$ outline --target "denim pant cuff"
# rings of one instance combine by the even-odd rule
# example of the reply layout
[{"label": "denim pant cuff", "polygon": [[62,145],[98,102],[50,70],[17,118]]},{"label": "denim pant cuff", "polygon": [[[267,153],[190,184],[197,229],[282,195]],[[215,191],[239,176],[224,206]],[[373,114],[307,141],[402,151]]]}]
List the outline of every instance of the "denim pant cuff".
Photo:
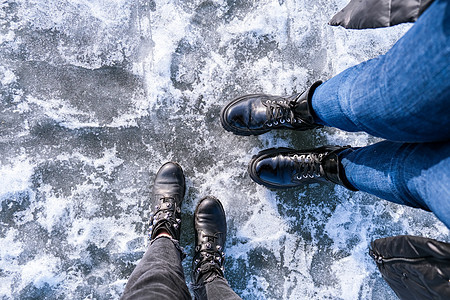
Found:
[{"label": "denim pant cuff", "polygon": [[174,245],[179,252],[180,252],[181,256],[181,260],[183,260],[186,256],[186,252],[185,252],[183,247],[181,247],[179,241],[170,237],[162,235],[157,237],[152,240],[150,240],[149,246],[150,246],[156,241],[159,239],[164,238],[171,240]]}]

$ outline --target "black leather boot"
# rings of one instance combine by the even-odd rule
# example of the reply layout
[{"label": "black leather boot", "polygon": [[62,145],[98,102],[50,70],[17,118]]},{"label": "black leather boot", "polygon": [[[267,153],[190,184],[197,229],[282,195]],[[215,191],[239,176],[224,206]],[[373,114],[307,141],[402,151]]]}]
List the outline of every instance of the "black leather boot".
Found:
[{"label": "black leather boot", "polygon": [[286,148],[274,148],[262,151],[252,158],[249,164],[248,171],[252,179],[256,182],[267,187],[277,189],[296,187],[309,183],[326,182],[330,182],[341,185],[351,190],[356,191],[357,189],[350,184],[345,175],[343,167],[340,162],[337,154],[346,149],[350,148],[350,146],[343,147],[337,146],[324,146],[316,149],[302,150],[297,150]]},{"label": "black leather boot", "polygon": [[194,228],[196,233],[195,238],[195,250],[192,267],[192,281],[195,286],[202,285],[213,280],[218,277],[224,277],[224,261],[225,253],[223,252],[226,239],[227,229],[225,214],[223,207],[219,200],[213,197],[209,196],[201,199],[194,213]]},{"label": "black leather boot", "polygon": [[315,118],[312,109],[311,101],[314,91],[322,82],[318,81],[309,88],[305,92],[288,97],[273,96],[262,94],[247,95],[236,98],[223,108],[221,115],[221,122],[224,129],[238,135],[257,135],[265,133],[273,129],[286,129],[302,131],[322,127],[324,126],[315,123]]},{"label": "black leather boot", "polygon": [[174,240],[180,240],[181,211],[181,205],[184,197],[185,189],[185,178],[181,166],[176,163],[170,162],[166,162],[159,170],[156,176],[154,183],[151,202],[152,211],[150,217],[150,224],[151,222],[149,237],[151,241],[162,231],[167,231]]}]

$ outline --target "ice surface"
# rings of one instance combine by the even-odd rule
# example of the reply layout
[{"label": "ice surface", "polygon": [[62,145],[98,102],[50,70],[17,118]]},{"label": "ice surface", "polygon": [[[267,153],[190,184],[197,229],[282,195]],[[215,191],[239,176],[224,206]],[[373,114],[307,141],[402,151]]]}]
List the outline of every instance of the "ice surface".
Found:
[{"label": "ice surface", "polygon": [[404,25],[386,29],[356,31],[330,27],[326,24],[333,14],[346,5],[345,0],[215,0],[211,1],[157,0],[126,1],[122,0],[39,0],[21,1],[7,0],[0,3],[0,223],[0,298],[8,299],[118,299],[131,272],[145,251],[151,182],[160,166],[169,159],[179,162],[185,170],[188,188],[183,210],[182,244],[189,254],[183,265],[188,279],[193,247],[192,215],[196,202],[208,193],[222,200],[228,217],[229,229],[227,247],[226,275],[233,289],[245,299],[395,299],[395,295],[384,282],[367,253],[369,242],[376,238],[400,234],[422,235],[446,241],[450,239],[449,230],[430,213],[399,206],[362,193],[355,193],[330,185],[313,185],[293,190],[274,192],[252,183],[246,172],[248,160],[260,150],[272,146],[315,147],[326,143],[363,146],[378,140],[363,133],[347,133],[331,128],[302,133],[286,132],[269,133],[258,137],[238,137],[221,129],[219,118],[220,108],[234,97],[246,93],[290,94],[301,91],[316,80],[329,78],[350,66],[385,53],[411,25]]}]

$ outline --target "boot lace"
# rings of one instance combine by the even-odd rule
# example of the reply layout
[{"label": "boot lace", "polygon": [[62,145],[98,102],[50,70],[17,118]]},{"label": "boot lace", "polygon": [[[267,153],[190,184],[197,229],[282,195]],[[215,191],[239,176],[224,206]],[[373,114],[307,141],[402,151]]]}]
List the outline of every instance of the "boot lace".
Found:
[{"label": "boot lace", "polygon": [[149,238],[151,241],[153,232],[163,228],[167,230],[171,234],[173,238],[178,238],[181,221],[180,214],[181,214],[181,210],[176,201],[174,197],[161,197],[158,204],[154,208],[150,215],[149,225]]},{"label": "boot lace", "polygon": [[203,235],[203,238],[206,238],[207,241],[200,244],[195,248],[196,252],[195,257],[193,263],[193,268],[195,275],[197,279],[202,275],[211,272],[223,277],[224,268],[223,266],[225,258],[225,254],[221,246],[216,244],[216,239],[219,238],[215,235]]},{"label": "boot lace", "polygon": [[310,178],[315,178],[323,176],[321,170],[321,163],[322,159],[327,153],[309,153],[307,154],[300,154],[302,155],[293,154],[292,158],[296,164],[297,169],[298,173],[296,175],[296,179],[298,180]]},{"label": "boot lace", "polygon": [[286,100],[268,100],[265,102],[266,110],[266,114],[267,120],[265,124],[269,127],[276,126],[280,124],[289,123],[294,124],[292,123],[301,122],[295,118],[293,112],[293,105],[290,101]]}]

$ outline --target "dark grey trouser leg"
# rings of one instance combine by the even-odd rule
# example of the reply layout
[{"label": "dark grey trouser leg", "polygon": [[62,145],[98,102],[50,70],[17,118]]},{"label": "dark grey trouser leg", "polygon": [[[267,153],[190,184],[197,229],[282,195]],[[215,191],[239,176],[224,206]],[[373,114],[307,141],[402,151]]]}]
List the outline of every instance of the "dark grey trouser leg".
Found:
[{"label": "dark grey trouser leg", "polygon": [[213,280],[203,285],[193,286],[195,297],[196,300],[230,300],[241,299],[231,288],[228,283],[224,278],[218,277]]},{"label": "dark grey trouser leg", "polygon": [[185,281],[183,270],[181,263],[182,259],[182,251],[177,242],[167,237],[162,237],[154,239],[153,241],[131,275],[128,281],[123,294],[120,300],[137,299],[156,299],[160,300],[187,299],[192,299]]}]

